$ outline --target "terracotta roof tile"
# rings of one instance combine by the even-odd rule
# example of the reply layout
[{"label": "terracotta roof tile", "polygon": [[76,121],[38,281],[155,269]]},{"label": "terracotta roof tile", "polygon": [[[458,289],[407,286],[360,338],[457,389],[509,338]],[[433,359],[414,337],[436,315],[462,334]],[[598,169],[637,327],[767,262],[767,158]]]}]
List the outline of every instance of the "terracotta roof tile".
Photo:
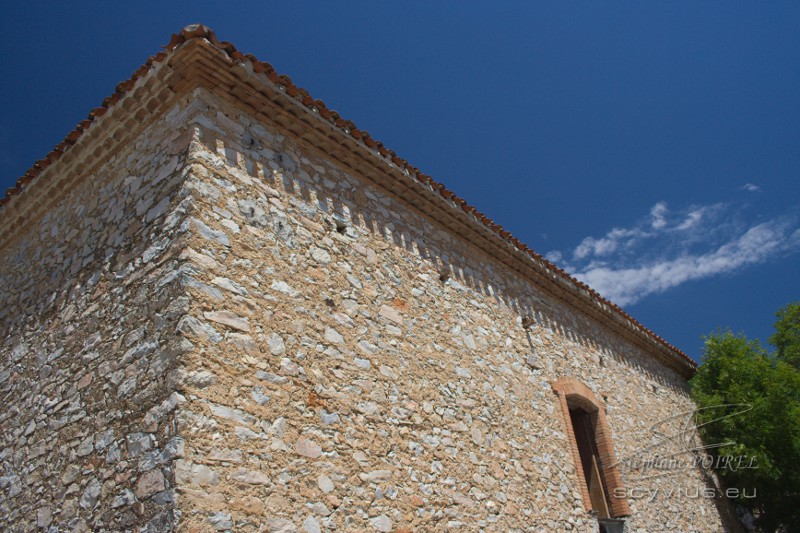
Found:
[{"label": "terracotta roof tile", "polygon": [[88,119],[83,121],[52,151],[46,157],[34,164],[0,200],[0,206],[6,205],[12,197],[18,194],[33,181],[42,170],[54,162],[78,140],[84,131],[91,127],[95,119],[103,115],[123,97],[135,84],[137,80],[147,74],[154,63],[162,62],[179,46],[193,39],[205,39],[237,61],[251,61],[254,72],[265,73],[271,82],[284,88],[288,95],[294,97],[300,96],[303,105],[317,108],[320,116],[369,148],[378,146],[380,154],[397,166],[407,171],[414,179],[429,185],[445,199],[453,201],[504,240],[525,253],[564,280],[583,290],[601,305],[605,306],[651,338],[675,354],[692,368],[696,368],[696,363],[684,353],[641,324],[618,306],[603,297],[584,283],[579,281],[534,251],[510,233],[471,206],[444,186],[421,172],[384,145],[356,127],[351,121],[343,119],[336,111],[328,109],[322,101],[311,98],[307,91],[294,85],[288,75],[279,75],[269,63],[259,61],[250,54],[241,54],[232,43],[219,41],[213,31],[204,25],[197,24],[184,27],[179,34],[173,34],[165,49],[147,60],[145,64],[134,72],[131,78],[118,84],[115,93],[103,100],[102,105],[91,112]]}]

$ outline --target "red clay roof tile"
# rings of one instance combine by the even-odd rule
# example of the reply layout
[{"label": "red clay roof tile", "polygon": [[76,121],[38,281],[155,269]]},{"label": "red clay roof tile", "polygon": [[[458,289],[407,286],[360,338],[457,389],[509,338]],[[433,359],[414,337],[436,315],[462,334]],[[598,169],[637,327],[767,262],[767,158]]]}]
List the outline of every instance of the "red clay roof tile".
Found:
[{"label": "red clay roof tile", "polygon": [[[445,198],[452,198],[479,221],[497,234],[499,238],[505,240],[565,280],[586,291],[594,300],[607,307],[675,354],[692,368],[696,368],[696,363],[684,353],[641,324],[623,310],[531,249],[525,244],[471,206],[463,207],[466,203],[453,193],[397,156],[394,151],[385,148],[383,144],[360,132],[351,121],[343,120],[337,111],[331,110],[321,101],[315,101],[314,105],[320,110],[320,116],[366,144],[366,140],[379,146],[381,155],[408,172],[417,180],[429,184]],[[162,62],[168,57],[167,52],[162,51],[148,59],[145,65],[136,70],[131,78],[117,85],[116,92],[105,99],[100,107],[90,113],[88,120],[82,122],[45,158],[36,163],[15,186],[7,190],[5,197],[0,198],[0,206],[7,204],[12,196],[16,195],[43,169],[59,158],[91,125],[96,117],[100,116],[120,100],[123,95],[133,87],[136,81],[147,73],[154,62]],[[173,34],[165,49],[170,52],[189,40],[200,38],[205,39],[234,59],[241,61],[251,60],[255,72],[265,72],[270,81],[283,87],[290,96],[309,95],[306,91],[295,86],[287,75],[278,75],[269,63],[261,62],[249,54],[245,55],[240,52],[230,43],[219,41],[213,31],[203,25],[198,24],[184,27],[179,34]]]}]

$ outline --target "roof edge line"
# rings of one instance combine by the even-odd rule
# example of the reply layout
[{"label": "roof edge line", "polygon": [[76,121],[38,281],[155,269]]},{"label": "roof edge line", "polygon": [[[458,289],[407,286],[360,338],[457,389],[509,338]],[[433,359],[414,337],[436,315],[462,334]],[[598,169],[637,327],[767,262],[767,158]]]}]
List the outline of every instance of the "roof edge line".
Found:
[{"label": "roof edge line", "polygon": [[250,54],[244,54],[237,50],[233,44],[220,41],[210,28],[201,24],[193,24],[183,28],[178,34],[173,34],[169,42],[162,51],[148,58],[145,63],[137,69],[129,79],[119,83],[112,94],[97,107],[43,158],[34,163],[0,199],[0,218],[6,211],[9,203],[29,186],[32,181],[70,149],[84,133],[96,123],[96,119],[103,116],[133,88],[138,80],[146,75],[155,63],[161,63],[184,44],[195,39],[203,39],[216,48],[226,53],[232,59],[242,63],[251,62],[254,73],[264,73],[268,80],[298,104],[311,110],[352,139],[355,143],[379,154],[384,161],[393,164],[411,180],[420,182],[435,195],[451,201],[453,210],[461,209],[500,239],[526,255],[545,275],[552,274],[554,281],[558,281],[579,300],[586,302],[587,297],[602,314],[616,317],[626,323],[634,333],[638,332],[675,355],[677,359],[694,371],[698,364],[683,352],[640,323],[620,307],[533,250],[507,230],[428,175],[423,173],[354,124],[326,106],[321,100],[315,100],[306,90],[294,85],[288,76],[278,74],[269,63],[262,62]]}]

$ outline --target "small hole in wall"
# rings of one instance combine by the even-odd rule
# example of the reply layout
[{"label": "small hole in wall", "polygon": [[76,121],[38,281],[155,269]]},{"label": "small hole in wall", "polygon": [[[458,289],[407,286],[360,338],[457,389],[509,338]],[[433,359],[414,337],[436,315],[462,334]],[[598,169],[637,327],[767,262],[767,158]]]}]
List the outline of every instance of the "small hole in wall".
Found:
[{"label": "small hole in wall", "polygon": [[335,308],[336,306],[335,302],[330,298],[326,298],[325,297],[324,302],[327,306],[331,308]]},{"label": "small hole in wall", "polygon": [[449,272],[442,272],[441,274],[440,272],[439,278],[440,282],[444,283],[448,281],[450,279],[450,275]]},{"label": "small hole in wall", "polygon": [[601,367],[605,367],[605,362],[603,357],[601,356],[598,357],[599,366]]},{"label": "small hole in wall", "polygon": [[337,233],[341,234],[345,234],[347,230],[347,224],[337,221],[335,224],[335,228]]}]

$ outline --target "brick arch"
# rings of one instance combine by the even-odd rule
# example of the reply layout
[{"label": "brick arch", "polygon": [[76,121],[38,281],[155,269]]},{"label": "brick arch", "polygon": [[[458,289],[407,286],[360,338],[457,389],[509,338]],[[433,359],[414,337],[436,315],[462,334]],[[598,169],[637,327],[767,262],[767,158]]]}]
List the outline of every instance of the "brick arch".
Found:
[{"label": "brick arch", "polygon": [[595,439],[600,458],[601,468],[607,487],[609,501],[610,513],[614,518],[632,514],[626,497],[615,497],[616,493],[625,493],[621,478],[618,469],[610,431],[608,427],[605,415],[606,407],[585,384],[572,377],[562,377],[551,384],[553,392],[557,394],[568,443],[570,448],[580,489],[586,510],[591,511],[592,505],[580,455],[570,415],[570,406],[579,407],[592,415],[595,427]]}]

